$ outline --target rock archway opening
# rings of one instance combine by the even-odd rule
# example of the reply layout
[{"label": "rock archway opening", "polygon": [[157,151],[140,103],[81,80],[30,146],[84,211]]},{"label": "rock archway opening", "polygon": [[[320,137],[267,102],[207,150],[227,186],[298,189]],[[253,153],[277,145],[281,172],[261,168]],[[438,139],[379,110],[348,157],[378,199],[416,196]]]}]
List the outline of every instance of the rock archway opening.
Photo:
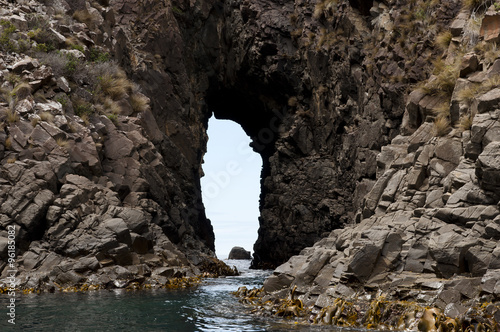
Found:
[{"label": "rock archway opening", "polygon": [[218,120],[212,116],[208,123],[208,135],[207,152],[204,157],[203,168],[204,175],[201,179],[202,195],[207,217],[211,220],[215,235],[215,244],[216,254],[219,259],[227,258],[231,248],[237,246],[242,247],[251,252],[257,239],[257,233],[259,226],[259,206],[260,184],[262,165],[262,157],[250,147],[251,139],[237,122],[226,120]]}]

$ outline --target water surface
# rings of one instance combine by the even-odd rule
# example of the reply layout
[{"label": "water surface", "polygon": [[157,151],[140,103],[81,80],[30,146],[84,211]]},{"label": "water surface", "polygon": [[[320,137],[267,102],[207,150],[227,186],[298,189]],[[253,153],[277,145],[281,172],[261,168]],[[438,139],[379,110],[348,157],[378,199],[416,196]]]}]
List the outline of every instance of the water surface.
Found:
[{"label": "water surface", "polygon": [[7,299],[4,294],[1,300],[1,312],[0,331],[155,331],[181,332],[202,331],[309,331],[332,330],[332,327],[308,327],[270,318],[258,317],[250,313],[250,308],[239,303],[237,298],[230,294],[241,286],[249,288],[261,287],[264,280],[272,271],[248,270],[250,261],[226,261],[230,266],[236,265],[242,276],[211,279],[207,279],[197,288],[182,290],[151,290],[135,291],[115,290],[109,291],[105,290],[83,293],[58,293],[37,295],[33,294],[19,297],[16,303],[16,323],[15,328],[7,323],[6,307]]}]

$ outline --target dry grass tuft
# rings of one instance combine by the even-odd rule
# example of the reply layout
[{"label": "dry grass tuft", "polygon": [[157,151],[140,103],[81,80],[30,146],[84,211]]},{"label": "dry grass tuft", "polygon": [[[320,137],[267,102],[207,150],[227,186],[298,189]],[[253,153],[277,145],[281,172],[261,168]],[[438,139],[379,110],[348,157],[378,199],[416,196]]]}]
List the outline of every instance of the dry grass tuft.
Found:
[{"label": "dry grass tuft", "polygon": [[93,21],[92,15],[88,12],[89,11],[85,9],[83,10],[78,10],[74,12],[73,17],[75,20],[81,23],[85,23],[89,28],[91,28]]},{"label": "dry grass tuft", "polygon": [[6,122],[9,123],[14,123],[20,120],[19,116],[16,111],[15,111],[10,108],[9,108],[4,111]]},{"label": "dry grass tuft", "polygon": [[478,94],[478,90],[479,88],[474,86],[470,86],[461,90],[457,93],[457,99],[461,102],[463,102],[470,106],[477,95]]},{"label": "dry grass tuft", "polygon": [[485,10],[495,2],[494,0],[463,0],[463,6],[464,8],[472,11]]},{"label": "dry grass tuft", "polygon": [[437,117],[434,121],[434,132],[435,136],[441,137],[446,135],[447,134],[451,131],[451,127],[450,122],[446,117]]},{"label": "dry grass tuft", "polygon": [[485,92],[489,91],[496,88],[500,86],[500,75],[496,75],[491,77],[482,83],[480,87],[480,92],[484,93]]},{"label": "dry grass tuft", "polygon": [[69,131],[72,133],[76,133],[78,131],[78,127],[77,126],[74,122],[70,122],[69,124],[68,122]]},{"label": "dry grass tuft", "polygon": [[456,64],[452,65],[445,65],[441,62],[437,61],[434,66],[436,66],[434,71],[435,77],[425,84],[422,88],[427,94],[432,95],[439,95],[445,97],[449,99],[453,92],[457,79],[459,75],[459,68]]},{"label": "dry grass tuft", "polygon": [[66,148],[68,145],[68,141],[65,139],[60,137],[56,139],[56,141],[57,145],[63,148]]},{"label": "dry grass tuft", "polygon": [[119,100],[127,97],[132,91],[133,85],[128,79],[123,71],[120,70],[113,74],[107,73],[99,78],[99,87],[101,92],[106,96],[108,96],[114,100]]},{"label": "dry grass tuft", "polygon": [[38,117],[33,117],[30,122],[32,123],[30,124],[34,127],[36,127],[38,123],[40,120],[40,118]]},{"label": "dry grass tuft", "polygon": [[9,136],[8,136],[5,141],[5,147],[8,151],[9,150],[12,148],[12,138]]},{"label": "dry grass tuft", "polygon": [[325,1],[319,1],[316,5],[313,14],[313,18],[317,19],[321,17],[325,9]]},{"label": "dry grass tuft", "polygon": [[103,104],[104,108],[104,109],[103,113],[110,114],[121,114],[122,110],[120,106],[117,102],[112,99],[108,97],[108,98],[105,99]]},{"label": "dry grass tuft", "polygon": [[54,119],[54,116],[49,112],[43,112],[39,114],[40,119],[44,121],[52,123]]},{"label": "dry grass tuft", "polygon": [[297,97],[295,96],[293,96],[288,99],[288,106],[292,107],[296,107],[298,103]]},{"label": "dry grass tuft", "polygon": [[448,49],[449,46],[453,37],[450,31],[445,31],[436,36],[435,44],[440,48],[444,50]]},{"label": "dry grass tuft", "polygon": [[432,110],[434,115],[438,118],[448,118],[450,115],[450,104],[446,102],[445,102]]},{"label": "dry grass tuft", "polygon": [[472,126],[474,115],[475,114],[466,114],[462,116],[459,121],[459,130],[463,132],[464,131],[470,130]]},{"label": "dry grass tuft", "polygon": [[149,109],[149,98],[141,94],[133,93],[130,97],[129,101],[131,105],[134,112],[139,113],[143,112]]}]

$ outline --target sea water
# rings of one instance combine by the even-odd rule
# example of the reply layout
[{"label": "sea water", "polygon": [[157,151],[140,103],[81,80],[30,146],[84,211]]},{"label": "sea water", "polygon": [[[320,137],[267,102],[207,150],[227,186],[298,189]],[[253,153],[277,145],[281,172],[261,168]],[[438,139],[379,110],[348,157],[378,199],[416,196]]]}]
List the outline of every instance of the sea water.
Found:
[{"label": "sea water", "polygon": [[240,272],[241,276],[210,279],[205,279],[201,285],[195,288],[178,290],[153,290],[127,291],[122,289],[93,291],[82,293],[60,293],[21,295],[16,300],[16,326],[7,323],[7,297],[0,298],[1,307],[0,331],[151,331],[185,332],[198,331],[309,331],[332,330],[332,327],[315,327],[298,325],[291,321],[253,315],[250,307],[241,304],[232,293],[242,286],[249,288],[261,287],[264,280],[272,271],[249,270],[250,261],[229,260],[225,262],[230,266],[236,266]]}]

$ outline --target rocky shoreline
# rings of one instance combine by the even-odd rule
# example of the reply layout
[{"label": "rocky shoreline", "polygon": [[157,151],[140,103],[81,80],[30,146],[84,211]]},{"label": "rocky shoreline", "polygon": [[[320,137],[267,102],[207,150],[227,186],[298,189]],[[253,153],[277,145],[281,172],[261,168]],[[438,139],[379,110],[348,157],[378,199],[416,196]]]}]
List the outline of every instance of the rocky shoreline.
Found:
[{"label": "rocky shoreline", "polygon": [[[443,72],[437,72],[408,96],[400,135],[393,138],[391,144],[382,147],[377,157],[376,181],[364,198],[356,217],[357,223],[337,230],[278,267],[266,281],[256,300],[259,311],[279,316],[303,317],[304,321],[350,326],[377,328],[458,331],[475,330],[498,331],[500,319],[500,209],[498,185],[500,170],[499,157],[499,107],[498,81],[500,60],[495,56],[489,60],[476,49],[470,53],[463,49],[468,37],[466,22],[472,19],[470,11],[464,9],[452,23],[453,30],[442,58],[448,65],[442,71],[452,71],[449,92],[433,90]],[[491,7],[483,15],[483,24],[478,32],[484,46],[491,41],[488,36],[499,33],[486,23],[500,18],[495,8]]]},{"label": "rocky shoreline", "polygon": [[[16,272],[16,288],[25,291],[53,291],[59,289],[70,289],[141,286],[152,287],[169,285],[169,278],[196,278],[203,275],[231,275],[236,272],[216,259],[213,252],[213,233],[210,225],[198,225],[192,220],[205,217],[196,209],[179,207],[179,202],[196,190],[195,186],[185,184],[192,174],[185,158],[166,158],[178,149],[159,128],[150,108],[150,100],[111,57],[114,50],[106,46],[115,38],[110,35],[114,21],[112,8],[99,6],[95,8],[84,2],[59,2],[48,5],[28,0],[21,7],[3,0],[0,4],[2,33],[0,63],[1,102],[0,107],[0,252],[1,287],[5,288],[12,270]],[[14,263],[10,264],[7,258],[12,258],[10,249],[14,245]],[[14,239],[9,239],[7,229],[15,229]],[[57,16],[55,8],[62,8],[64,15]]]},{"label": "rocky shoreline", "polygon": [[201,277],[236,273],[215,258],[213,230],[204,212],[200,184],[209,116],[237,121],[253,140],[252,146],[263,158],[260,230],[255,248],[254,267],[278,267],[261,290],[240,290],[239,297],[271,315],[301,318],[306,322],[368,327],[418,329],[425,331],[498,330],[500,287],[500,57],[500,8],[487,0],[463,5],[457,1],[388,0],[384,1],[168,1],[20,1],[16,4],[0,0],[0,286],[4,291],[9,274],[9,229],[15,229],[15,265],[18,290],[33,291],[78,291],[110,287],[126,288],[173,287],[196,283]]}]

